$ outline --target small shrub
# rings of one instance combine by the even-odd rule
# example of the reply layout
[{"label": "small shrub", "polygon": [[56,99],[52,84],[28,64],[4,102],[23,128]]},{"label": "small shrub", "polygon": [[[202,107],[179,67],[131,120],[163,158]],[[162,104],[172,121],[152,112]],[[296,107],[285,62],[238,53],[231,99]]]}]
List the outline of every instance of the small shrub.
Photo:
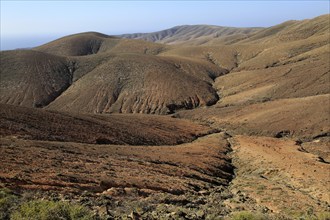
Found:
[{"label": "small shrub", "polygon": [[263,215],[259,213],[254,213],[243,211],[242,212],[238,212],[233,214],[232,220],[266,220],[267,218]]},{"label": "small shrub", "polygon": [[12,214],[11,217],[12,220],[28,220],[32,219],[37,220],[57,220],[61,219],[70,220],[88,220],[93,219],[93,215],[91,211],[84,207],[79,205],[71,204],[64,202],[45,201],[41,200],[34,200],[36,201],[31,201],[23,203],[19,208],[19,209]]},{"label": "small shrub", "polygon": [[3,188],[1,189],[0,190],[0,218],[1,220],[5,220],[9,219],[10,215],[13,210],[17,208],[19,200],[19,198],[15,195],[9,189]]},{"label": "small shrub", "polygon": [[308,213],[304,215],[300,216],[300,218],[298,219],[305,220],[330,220],[330,212],[319,212],[321,213],[312,214],[314,213],[310,214]]},{"label": "small shrub", "polygon": [[321,212],[323,213],[318,213],[317,215],[319,220],[330,220],[330,212]]}]

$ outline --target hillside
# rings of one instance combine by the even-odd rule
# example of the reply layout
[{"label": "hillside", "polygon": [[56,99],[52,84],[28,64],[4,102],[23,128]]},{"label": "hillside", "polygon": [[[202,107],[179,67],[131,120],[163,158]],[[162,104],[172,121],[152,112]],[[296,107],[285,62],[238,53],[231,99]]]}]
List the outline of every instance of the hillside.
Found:
[{"label": "hillside", "polygon": [[[126,115],[122,114],[110,115],[81,115],[36,109],[0,104],[0,132],[1,136],[12,136],[21,137],[25,139],[52,141],[72,142],[96,144],[115,144],[122,145],[126,144],[133,145],[173,145],[191,141],[210,132],[212,132],[210,128],[192,123],[186,120],[177,120],[169,117],[138,115]],[[140,128],[145,132],[139,132]]]},{"label": "hillside", "polygon": [[0,102],[9,104],[33,107],[42,107],[47,105],[71,85],[72,81],[73,67],[67,58],[40,52],[28,50],[16,50],[14,51],[7,51],[1,52],[0,60],[1,64],[0,99]]},{"label": "hillside", "polygon": [[[184,113],[179,113],[180,116],[187,116],[212,122],[221,121],[220,126],[225,127],[231,127],[239,118],[237,114],[241,111],[245,112],[239,126],[233,126],[252,134],[273,135],[282,130],[291,130],[291,133],[297,136],[313,137],[321,133],[329,133],[328,121],[329,109],[328,96],[330,92],[329,79],[330,75],[329,44],[329,35],[330,25],[327,19],[330,15],[325,15],[313,19],[301,21],[292,21],[271,28],[273,35],[258,34],[254,36],[259,36],[258,45],[253,44],[257,37],[251,37],[251,41],[242,45],[214,46],[184,47],[165,52],[163,56],[173,55],[190,57],[196,59],[202,59],[207,54],[209,60],[225,68],[230,69],[230,73],[216,79],[213,87],[217,89],[220,99],[215,105],[207,109],[198,109]],[[287,36],[287,33],[296,33],[295,38],[284,40],[283,36]],[[226,120],[227,114],[234,115]],[[297,33],[305,33],[304,36]],[[260,33],[266,31],[261,29]],[[308,32],[312,29],[316,31]],[[218,51],[226,52],[224,54]],[[310,119],[307,117],[315,117]]]},{"label": "hillside", "polygon": [[90,72],[86,74],[78,80],[58,98],[46,108],[53,109],[79,112],[102,113],[110,113],[114,112],[123,113],[146,113],[167,114],[183,108],[189,109],[213,104],[217,102],[218,98],[216,91],[212,86],[213,79],[227,72],[222,69],[218,69],[214,66],[204,61],[196,61],[187,59],[160,57],[145,55],[122,54],[107,59],[104,63],[96,67]]},{"label": "hillside", "polygon": [[224,129],[235,134],[241,134],[278,137],[292,137],[296,139],[307,140],[311,140],[315,137],[322,136],[327,136],[330,134],[329,121],[329,94],[324,95],[312,96],[301,98],[282,99],[274,101],[269,101],[257,103],[251,103],[248,105],[226,106],[228,107],[216,106],[212,108],[204,109],[198,109],[190,111],[177,113],[175,117],[182,118],[187,118],[210,124],[214,127],[220,129]]}]

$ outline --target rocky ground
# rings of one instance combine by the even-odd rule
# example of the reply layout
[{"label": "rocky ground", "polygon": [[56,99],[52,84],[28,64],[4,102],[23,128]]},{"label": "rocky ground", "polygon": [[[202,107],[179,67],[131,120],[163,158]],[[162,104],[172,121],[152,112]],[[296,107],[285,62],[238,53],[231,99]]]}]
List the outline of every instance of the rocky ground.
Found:
[{"label": "rocky ground", "polygon": [[12,138],[1,138],[1,159],[2,163],[1,178],[2,186],[13,189],[24,197],[73,202],[89,207],[96,215],[103,219],[230,219],[238,212],[251,211],[263,219],[295,219],[306,215],[311,216],[329,211],[329,163],[317,156],[302,150],[300,143],[290,139],[238,135],[232,136],[224,132],[220,132],[202,137],[190,143],[174,146],[128,146],[108,145],[102,146],[83,144],[24,140]]},{"label": "rocky ground", "polygon": [[[259,205],[274,213],[280,213],[298,217],[303,214],[308,210],[313,213],[329,210],[330,196],[329,198],[330,165],[318,156],[302,150],[301,146],[291,139],[286,138],[282,139],[266,137],[246,136],[234,136],[231,140],[233,151],[232,155],[233,159],[233,163],[236,168],[236,175],[230,186],[231,192],[240,192],[248,198],[251,198]],[[233,208],[242,207],[246,207],[246,203],[238,204],[229,200],[227,204]]]}]

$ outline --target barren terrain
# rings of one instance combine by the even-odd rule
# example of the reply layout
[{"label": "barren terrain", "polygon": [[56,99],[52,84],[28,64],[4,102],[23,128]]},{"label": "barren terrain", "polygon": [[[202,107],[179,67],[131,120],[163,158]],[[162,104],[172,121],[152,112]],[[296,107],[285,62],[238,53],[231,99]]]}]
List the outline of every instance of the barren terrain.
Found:
[{"label": "barren terrain", "polygon": [[154,33],[121,35],[116,37],[94,32],[70,35],[32,49],[1,52],[0,111],[0,188],[8,188],[24,199],[28,193],[33,199],[60,200],[81,204],[92,210],[96,219],[230,219],[244,211],[252,212],[261,219],[329,219],[330,128],[330,20],[328,14],[311,19],[299,21],[290,21],[268,28],[235,28],[204,25],[190,26],[180,26]]},{"label": "barren terrain", "polygon": [[[229,159],[225,154],[229,151],[227,142],[218,134],[213,134],[190,143],[177,146],[145,146],[91,145],[68,142],[64,145],[60,142],[53,142],[21,140],[14,137],[3,139],[3,145],[1,149],[2,173],[2,181],[10,183],[14,181],[15,187],[32,189],[40,187],[44,190],[78,191],[87,190],[94,192],[102,192],[111,194],[111,188],[135,188],[146,194],[156,191],[168,192],[174,194],[181,194],[187,191],[197,191],[209,188],[213,185],[227,185],[234,168],[228,163]],[[24,164],[24,170],[20,169]]]},{"label": "barren terrain", "polygon": [[153,116],[139,115],[126,115],[122,114],[102,115],[85,114],[83,115],[38,109],[32,110],[29,108],[1,104],[0,114],[1,116],[1,136],[14,136],[25,139],[55,141],[74,142],[97,144],[117,144],[121,145],[125,144],[136,145],[165,145],[163,144],[173,145],[192,141],[199,137],[215,131],[208,127],[199,125],[185,120],[177,120],[170,117],[151,115]]}]

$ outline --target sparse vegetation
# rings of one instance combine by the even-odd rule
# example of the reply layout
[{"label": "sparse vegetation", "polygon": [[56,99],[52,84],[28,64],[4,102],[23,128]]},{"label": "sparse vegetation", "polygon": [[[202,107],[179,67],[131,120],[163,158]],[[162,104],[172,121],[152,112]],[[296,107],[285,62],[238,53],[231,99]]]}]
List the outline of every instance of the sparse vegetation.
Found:
[{"label": "sparse vegetation", "polygon": [[277,214],[264,214],[257,212],[242,211],[240,212],[236,212],[232,214],[232,217],[230,217],[230,220],[329,220],[330,218],[330,213],[328,212],[311,213],[305,212],[307,213],[293,214],[294,213],[288,214],[281,213]]},{"label": "sparse vegetation", "polygon": [[72,204],[65,202],[57,201],[59,202],[40,200],[30,201],[21,204],[18,210],[14,211],[11,215],[10,220],[28,220],[32,219],[37,220],[57,220],[61,219],[72,220],[89,220],[93,219],[93,215],[91,211],[84,207],[80,205]]},{"label": "sparse vegetation", "polygon": [[16,195],[10,190],[6,188],[0,188],[0,220],[6,220],[10,219],[10,216],[12,212],[16,209],[17,209],[19,203],[19,199],[17,195]]},{"label": "sparse vegetation", "polygon": [[0,188],[0,219],[3,220],[56,220],[64,219],[67,220],[90,220],[94,219],[94,215],[91,210],[83,206],[66,202],[59,201],[39,200],[41,199],[26,198],[16,195],[10,190],[6,188]]},{"label": "sparse vegetation", "polygon": [[234,213],[231,219],[232,220],[267,220],[267,217],[264,215],[260,213],[256,213],[244,211],[240,212]]}]

